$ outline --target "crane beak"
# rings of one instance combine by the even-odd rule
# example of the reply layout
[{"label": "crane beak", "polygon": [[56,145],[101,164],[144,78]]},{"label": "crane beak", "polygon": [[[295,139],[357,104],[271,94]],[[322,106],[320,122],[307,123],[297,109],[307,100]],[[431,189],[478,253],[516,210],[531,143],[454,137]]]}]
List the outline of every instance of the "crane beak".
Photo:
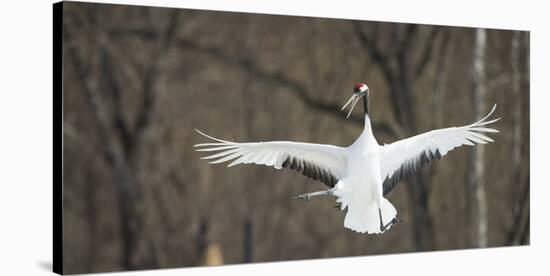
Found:
[{"label": "crane beak", "polygon": [[349,113],[348,113],[346,118],[349,118],[356,104],[359,100],[360,99],[360,95],[355,93],[353,93],[351,97],[349,99],[344,105],[341,110],[343,111],[347,106],[351,104],[351,107]]}]

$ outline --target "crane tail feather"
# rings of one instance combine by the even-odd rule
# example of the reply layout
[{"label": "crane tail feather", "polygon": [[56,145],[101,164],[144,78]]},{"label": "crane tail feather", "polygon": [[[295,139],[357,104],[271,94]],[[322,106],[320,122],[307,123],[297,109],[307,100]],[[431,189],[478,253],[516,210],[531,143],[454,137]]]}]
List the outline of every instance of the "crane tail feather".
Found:
[{"label": "crane tail feather", "polygon": [[392,226],[390,222],[395,218],[396,218],[397,212],[395,208],[387,199],[383,198],[381,202],[380,208],[382,216],[382,221],[384,225],[389,225],[389,227],[383,230],[380,227],[380,222],[379,207],[375,202],[353,201],[348,203],[348,210],[344,222],[344,226],[349,229],[359,233],[378,234],[384,233],[386,231]]}]

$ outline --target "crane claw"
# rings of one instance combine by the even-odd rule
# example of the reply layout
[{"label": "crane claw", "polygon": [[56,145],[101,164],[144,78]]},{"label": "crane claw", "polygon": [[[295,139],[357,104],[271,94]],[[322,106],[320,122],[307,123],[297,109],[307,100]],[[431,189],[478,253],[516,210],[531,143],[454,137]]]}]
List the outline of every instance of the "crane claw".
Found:
[{"label": "crane claw", "polygon": [[292,197],[296,199],[301,199],[305,201],[307,202],[305,203],[307,203],[311,201],[311,196],[308,194],[302,194]]}]

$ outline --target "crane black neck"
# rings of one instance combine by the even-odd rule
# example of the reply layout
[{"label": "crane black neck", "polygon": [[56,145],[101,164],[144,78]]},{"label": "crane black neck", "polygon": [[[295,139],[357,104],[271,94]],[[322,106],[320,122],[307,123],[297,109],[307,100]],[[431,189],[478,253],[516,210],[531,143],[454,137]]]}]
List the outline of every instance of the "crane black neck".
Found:
[{"label": "crane black neck", "polygon": [[363,97],[363,101],[364,111],[364,115],[367,116],[368,116],[369,109],[368,106],[369,106],[368,99],[368,93],[364,96]]}]

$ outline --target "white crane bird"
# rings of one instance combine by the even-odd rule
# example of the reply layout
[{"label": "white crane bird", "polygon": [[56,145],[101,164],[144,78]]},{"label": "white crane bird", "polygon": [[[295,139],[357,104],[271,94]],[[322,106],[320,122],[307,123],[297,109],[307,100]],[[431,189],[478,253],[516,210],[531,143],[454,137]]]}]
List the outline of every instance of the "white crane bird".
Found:
[{"label": "white crane bird", "polygon": [[210,143],[196,144],[197,151],[217,152],[201,159],[214,159],[210,163],[216,164],[232,160],[228,167],[240,164],[254,164],[271,166],[277,169],[288,168],[295,170],[310,178],[323,182],[329,189],[296,196],[309,202],[312,196],[327,195],[335,196],[340,204],[340,210],[348,209],[344,221],[344,227],[360,233],[382,233],[398,222],[396,209],[384,196],[390,192],[401,179],[414,173],[435,159],[439,159],[453,149],[462,145],[486,144],[495,141],[481,133],[498,133],[498,130],[485,127],[501,118],[488,120],[497,105],[482,119],[472,124],[459,127],[452,127],[434,130],[386,145],[379,145],[372,132],[368,105],[369,87],[363,83],[357,83],[351,97],[342,108],[343,111],[351,103],[348,118],[359,100],[363,98],[365,121],[364,128],[360,136],[349,147],[286,141],[256,142],[239,143],[214,138],[196,130],[200,134],[214,141]]}]

